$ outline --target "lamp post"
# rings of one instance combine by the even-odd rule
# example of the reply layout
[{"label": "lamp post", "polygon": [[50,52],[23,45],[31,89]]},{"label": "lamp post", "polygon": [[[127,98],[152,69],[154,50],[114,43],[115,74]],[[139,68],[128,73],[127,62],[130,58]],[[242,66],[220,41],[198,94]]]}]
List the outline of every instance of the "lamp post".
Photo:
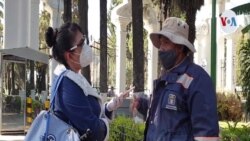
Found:
[{"label": "lamp post", "polygon": [[216,89],[216,67],[217,53],[216,48],[217,50],[216,35],[216,0],[212,0],[212,12],[211,27],[211,77],[215,87]]}]

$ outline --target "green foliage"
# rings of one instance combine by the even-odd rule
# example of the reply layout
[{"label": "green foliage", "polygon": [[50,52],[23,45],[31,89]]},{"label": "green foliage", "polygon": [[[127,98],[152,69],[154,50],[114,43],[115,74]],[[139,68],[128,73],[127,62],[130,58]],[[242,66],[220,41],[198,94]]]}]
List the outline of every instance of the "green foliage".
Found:
[{"label": "green foliage", "polygon": [[122,3],[122,0],[112,0],[112,2],[111,3],[115,6],[113,7],[117,6]]},{"label": "green foliage", "polygon": [[36,100],[32,100],[32,107],[33,119],[37,116],[42,109],[43,107],[43,105],[41,101],[34,99]]},{"label": "green foliage", "polygon": [[10,104],[12,100],[13,97],[11,96],[6,96],[5,100],[6,104]]},{"label": "green foliage", "polygon": [[48,49],[45,41],[45,33],[50,24],[48,23],[50,23],[50,19],[51,17],[49,13],[49,11],[48,13],[45,9],[44,11],[42,11],[40,16],[39,19],[39,49],[45,53],[49,54],[47,53],[49,53],[49,47]]},{"label": "green foliage", "polygon": [[240,121],[243,113],[242,109],[241,102],[240,100],[236,98],[236,96],[232,94],[228,94],[226,95],[223,93],[217,93],[217,108],[218,112],[219,120],[238,121]]},{"label": "green foliage", "polygon": [[120,117],[116,117],[110,126],[110,137],[109,141],[139,141],[143,140],[144,125],[145,124],[136,124],[133,120],[133,119],[122,116],[118,116]]},{"label": "green foliage", "polygon": [[78,0],[73,0],[72,3],[72,22],[79,23],[79,19],[78,8]]},{"label": "green foliage", "polygon": [[240,71],[240,77],[241,85],[243,90],[243,94],[246,98],[247,100],[246,105],[246,109],[249,114],[250,110],[250,78],[250,55],[249,57],[250,51],[250,39],[244,40],[244,37],[243,40],[241,42],[239,52]]},{"label": "green foliage", "polygon": [[126,84],[128,88],[132,83],[133,85],[133,44],[132,46],[133,42],[132,27],[132,23],[128,24],[127,28],[126,43]]},{"label": "green foliage", "polygon": [[237,125],[237,121],[233,126],[228,123],[228,128],[225,128],[221,130],[221,140],[224,141],[249,141],[250,139],[250,127],[245,125],[241,128],[239,128],[235,125]]},{"label": "green foliage", "polygon": [[6,95],[5,102],[5,112],[15,112],[20,113],[21,109],[21,103],[22,105],[21,98],[20,96],[14,96],[8,95],[7,97]]},{"label": "green foliage", "polygon": [[3,33],[3,25],[4,24],[0,23],[0,32],[2,37],[3,35],[2,36]]},{"label": "green foliage", "polygon": [[233,8],[231,10],[235,12],[237,14],[235,15],[247,14],[245,15],[249,14],[250,11],[249,6],[250,8],[250,3],[247,3],[240,5]]},{"label": "green foliage", "polygon": [[14,112],[20,113],[21,109],[21,97],[19,96],[14,96],[16,97],[12,97],[14,98],[13,103],[13,109],[16,111]]}]

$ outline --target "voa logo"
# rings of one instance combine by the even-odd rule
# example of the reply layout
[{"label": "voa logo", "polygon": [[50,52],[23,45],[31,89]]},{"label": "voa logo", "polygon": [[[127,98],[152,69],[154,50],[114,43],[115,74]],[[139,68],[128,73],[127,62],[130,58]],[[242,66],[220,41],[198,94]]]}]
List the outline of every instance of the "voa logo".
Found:
[{"label": "voa logo", "polygon": [[224,31],[227,35],[228,34],[232,33],[236,31],[238,26],[236,18],[236,16],[235,12],[231,10],[228,10],[224,12],[220,15],[220,22],[223,33]]}]

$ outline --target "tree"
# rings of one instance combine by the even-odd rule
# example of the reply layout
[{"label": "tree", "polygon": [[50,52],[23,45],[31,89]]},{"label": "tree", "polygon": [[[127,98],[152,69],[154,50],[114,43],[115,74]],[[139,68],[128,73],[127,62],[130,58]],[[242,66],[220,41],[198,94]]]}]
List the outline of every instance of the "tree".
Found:
[{"label": "tree", "polygon": [[247,113],[250,113],[250,81],[250,60],[249,56],[250,50],[250,39],[244,40],[244,36],[242,39],[243,39],[241,43],[239,53],[240,71],[241,86],[242,86],[244,96],[245,96],[247,101],[246,102],[246,109]]},{"label": "tree", "polygon": [[[78,8],[79,20],[79,24],[83,31],[83,33],[85,36],[86,43],[89,44],[88,31],[88,0],[78,0]],[[88,81],[90,84],[91,82],[90,65],[88,65],[88,66],[82,69],[81,71],[82,73]]]},{"label": "tree", "polygon": [[[153,2],[161,8],[162,5],[164,5],[163,10],[164,8],[164,18],[166,19],[167,17],[174,16],[182,18],[183,16],[183,14],[185,14],[184,18],[185,18],[187,23],[189,26],[189,38],[188,40],[193,44],[195,40],[196,36],[196,30],[195,25],[197,9],[198,11],[204,3],[204,0],[188,0],[190,1],[184,0],[152,0]],[[191,58],[193,58],[193,52],[191,55]]]},{"label": "tree", "polygon": [[193,44],[196,37],[196,30],[195,26],[196,16],[197,11],[201,8],[202,5],[204,5],[204,0],[188,0],[190,1],[182,0],[178,0],[178,2],[177,2],[180,7],[180,9],[184,12],[186,12],[186,21],[189,26],[189,41]]},{"label": "tree", "polygon": [[[250,29],[250,24],[248,25],[242,29],[243,37],[240,45],[239,54],[238,59],[239,57],[240,75],[240,82],[242,86],[244,96],[246,99],[246,107],[245,105],[247,116],[249,117],[247,117],[249,120],[250,116],[250,87],[249,89],[250,83],[250,62],[249,54],[250,52],[250,40],[249,38],[244,40],[244,36]],[[231,9],[233,11],[238,15],[246,14],[250,12],[249,5],[250,7],[250,3],[245,3],[247,4],[240,5],[235,7]]]},{"label": "tree", "polygon": [[72,22],[79,23],[79,18],[78,5],[78,0],[73,0],[72,3]]},{"label": "tree", "polygon": [[[245,3],[247,4],[243,4],[235,7],[231,9],[233,11],[237,14],[235,15],[240,15],[250,13],[250,8],[249,10],[250,4],[250,3]],[[250,24],[247,25],[247,26],[242,29],[242,33],[244,34],[248,32],[250,29]]]},{"label": "tree", "polygon": [[64,23],[69,22],[73,21],[72,20],[72,9],[71,11],[72,7],[72,1],[70,0],[64,0],[64,8],[63,19]]},{"label": "tree", "polygon": [[132,20],[133,38],[133,85],[135,86],[135,90],[133,91],[137,92],[144,91],[144,50],[143,43],[144,45],[143,38],[143,5],[142,0],[132,0]]},{"label": "tree", "polygon": [[[30,86],[26,89],[33,89],[32,83],[34,83],[34,74],[34,70],[32,70],[35,66],[37,74],[36,79],[36,88],[39,94],[42,90],[46,90],[46,75],[48,67],[47,64],[45,64],[38,62],[34,63],[34,61],[30,61],[30,62],[29,66],[31,70],[29,71],[31,72],[30,81],[31,86]],[[49,53],[49,49],[46,44],[45,39],[45,32],[47,28],[48,28],[50,24],[50,20],[51,16],[50,16],[49,12],[45,11],[42,11],[41,15],[39,18],[39,50],[45,53]],[[33,78],[31,78],[32,76]]]},{"label": "tree", "polygon": [[100,0],[100,72],[103,72],[101,73],[100,74],[100,92],[106,92],[108,91],[107,80],[107,0]]}]

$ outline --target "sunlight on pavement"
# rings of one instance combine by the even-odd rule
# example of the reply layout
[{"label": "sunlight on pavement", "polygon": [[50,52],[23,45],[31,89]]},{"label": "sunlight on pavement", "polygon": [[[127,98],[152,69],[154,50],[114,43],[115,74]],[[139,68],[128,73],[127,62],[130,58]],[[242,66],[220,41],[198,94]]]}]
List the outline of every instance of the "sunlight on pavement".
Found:
[{"label": "sunlight on pavement", "polygon": [[5,135],[7,136],[3,135],[4,136],[0,135],[0,141],[23,141],[25,136],[9,136]]}]

